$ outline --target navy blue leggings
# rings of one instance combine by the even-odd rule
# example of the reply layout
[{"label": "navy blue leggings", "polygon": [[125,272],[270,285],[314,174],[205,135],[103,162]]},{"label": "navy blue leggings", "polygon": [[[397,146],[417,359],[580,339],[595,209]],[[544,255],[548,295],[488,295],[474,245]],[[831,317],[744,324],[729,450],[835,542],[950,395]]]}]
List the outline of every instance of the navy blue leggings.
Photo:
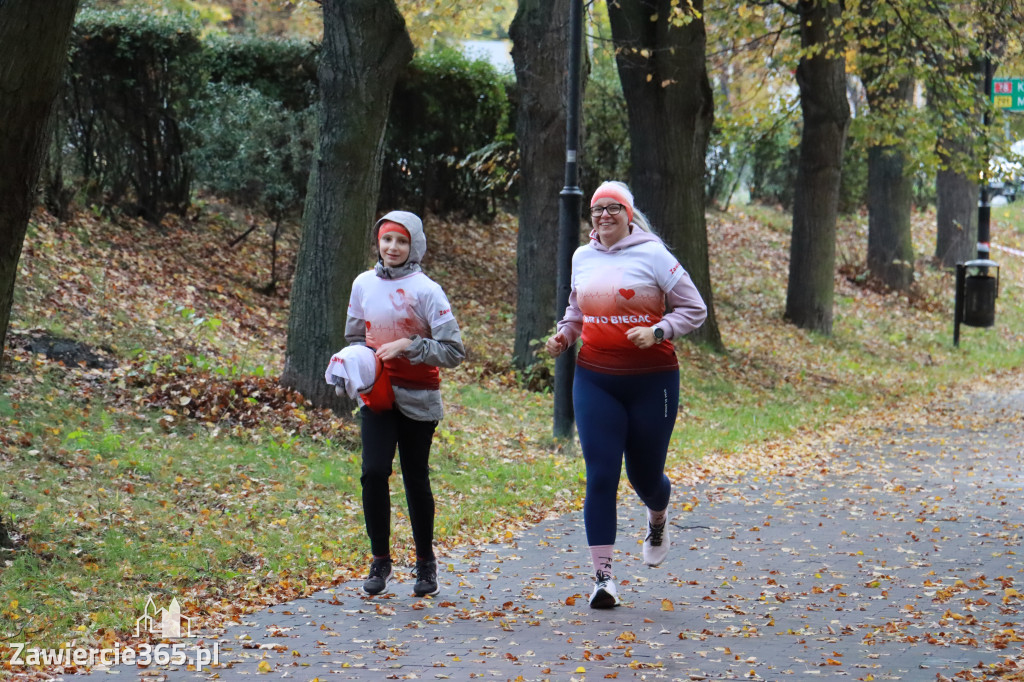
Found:
[{"label": "navy blue leggings", "polygon": [[588,545],[614,545],[617,530],[616,497],[624,457],[627,478],[645,505],[656,512],[667,508],[672,486],[664,471],[670,439],[677,415],[679,396],[679,370],[637,375],[612,375],[599,373],[577,366],[575,370],[573,397],[576,422],[586,466],[587,477],[584,516]]}]

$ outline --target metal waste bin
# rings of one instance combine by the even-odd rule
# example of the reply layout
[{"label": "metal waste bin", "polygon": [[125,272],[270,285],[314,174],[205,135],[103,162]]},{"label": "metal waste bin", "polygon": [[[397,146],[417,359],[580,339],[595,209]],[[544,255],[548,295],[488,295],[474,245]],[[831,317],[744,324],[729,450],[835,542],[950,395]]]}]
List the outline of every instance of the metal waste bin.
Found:
[{"label": "metal waste bin", "polygon": [[995,315],[995,305],[999,287],[999,265],[993,261],[985,259],[977,259],[956,265],[955,316],[954,345],[959,345],[959,325],[963,324],[968,326],[986,328],[994,325]]},{"label": "metal waste bin", "polygon": [[[993,327],[995,316],[995,303],[998,293],[999,266],[991,260],[972,260],[963,264],[967,271],[964,284],[964,301],[963,324],[975,327]],[[975,274],[970,274],[973,268]]]}]

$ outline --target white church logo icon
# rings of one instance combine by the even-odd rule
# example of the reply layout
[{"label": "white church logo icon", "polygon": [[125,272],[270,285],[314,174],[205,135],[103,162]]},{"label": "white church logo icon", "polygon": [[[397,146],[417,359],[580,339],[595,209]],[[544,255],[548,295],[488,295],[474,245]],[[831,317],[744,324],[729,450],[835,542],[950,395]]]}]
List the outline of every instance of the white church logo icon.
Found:
[{"label": "white church logo icon", "polygon": [[[168,607],[157,609],[151,595],[147,601],[143,615],[136,622],[136,636],[148,634],[164,638],[171,638],[192,637],[191,630],[191,618],[181,615],[181,608],[175,597]],[[184,623],[184,636],[182,632],[182,623]]]}]

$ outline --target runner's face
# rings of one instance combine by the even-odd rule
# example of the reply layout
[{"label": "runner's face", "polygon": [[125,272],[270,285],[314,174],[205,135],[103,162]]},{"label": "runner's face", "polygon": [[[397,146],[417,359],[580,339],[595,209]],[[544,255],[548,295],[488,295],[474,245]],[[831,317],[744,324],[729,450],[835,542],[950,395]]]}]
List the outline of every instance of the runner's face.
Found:
[{"label": "runner's face", "polygon": [[387,232],[381,236],[378,245],[381,258],[385,266],[392,267],[397,267],[405,263],[409,257],[411,246],[409,238],[398,232]]},{"label": "runner's face", "polygon": [[[595,202],[592,207],[592,222],[601,244],[606,247],[610,247],[622,238],[629,235],[630,231],[627,211],[620,203],[611,198],[602,197]],[[599,216],[593,217],[597,210],[613,205],[621,207],[616,215],[612,215],[606,210],[602,210]]]}]

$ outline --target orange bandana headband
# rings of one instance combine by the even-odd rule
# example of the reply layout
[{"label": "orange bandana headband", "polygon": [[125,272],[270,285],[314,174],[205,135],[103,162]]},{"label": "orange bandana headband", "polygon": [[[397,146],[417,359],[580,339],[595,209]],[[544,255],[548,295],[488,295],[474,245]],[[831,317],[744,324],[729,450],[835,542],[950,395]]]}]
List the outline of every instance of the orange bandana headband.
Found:
[{"label": "orange bandana headband", "polygon": [[607,181],[599,186],[592,196],[591,207],[593,207],[597,200],[603,198],[613,199],[624,206],[627,214],[628,221],[632,222],[634,208],[633,205],[633,195],[622,183]]},{"label": "orange bandana headband", "polygon": [[408,239],[411,241],[411,236],[407,228],[400,224],[390,221],[383,221],[378,232],[378,240],[385,234],[389,232],[397,232],[404,235]]}]

